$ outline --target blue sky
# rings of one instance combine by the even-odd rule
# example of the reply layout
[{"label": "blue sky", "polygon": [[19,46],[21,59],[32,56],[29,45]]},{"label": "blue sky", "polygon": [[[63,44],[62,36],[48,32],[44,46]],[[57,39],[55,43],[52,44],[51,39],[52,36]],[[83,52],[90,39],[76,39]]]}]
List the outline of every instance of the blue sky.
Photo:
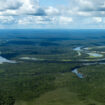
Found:
[{"label": "blue sky", "polygon": [[96,28],[101,29],[105,28],[105,0],[0,0],[0,28],[2,29],[11,28],[9,29],[16,28],[35,28],[33,29],[39,28],[43,29],[48,28],[55,28],[60,29],[58,28],[76,29],[89,29]]},{"label": "blue sky", "polygon": [[44,6],[48,7],[46,6],[55,6],[64,5],[68,5],[69,1],[70,0],[40,0],[40,4],[42,7]]}]

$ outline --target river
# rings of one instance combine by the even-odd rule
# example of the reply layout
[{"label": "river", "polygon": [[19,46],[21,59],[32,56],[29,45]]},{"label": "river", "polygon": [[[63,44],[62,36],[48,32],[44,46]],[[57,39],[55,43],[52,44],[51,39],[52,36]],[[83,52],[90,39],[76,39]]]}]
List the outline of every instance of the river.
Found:
[{"label": "river", "polygon": [[78,47],[74,48],[74,51],[77,51],[79,57],[80,55],[81,57],[81,47]]},{"label": "river", "polygon": [[16,63],[16,61],[9,60],[1,56],[0,57],[0,64],[7,63]]},{"label": "river", "polygon": [[76,68],[72,70],[72,73],[76,74],[77,76],[78,77],[82,79],[83,78],[84,78],[83,74],[78,72],[78,69]]}]

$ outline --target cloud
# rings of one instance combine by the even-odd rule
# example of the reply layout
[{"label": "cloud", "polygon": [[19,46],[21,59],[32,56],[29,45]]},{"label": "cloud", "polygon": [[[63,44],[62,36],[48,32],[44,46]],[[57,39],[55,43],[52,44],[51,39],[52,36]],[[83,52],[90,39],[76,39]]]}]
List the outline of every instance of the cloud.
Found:
[{"label": "cloud", "polygon": [[105,12],[104,14],[105,10],[105,0],[74,0],[78,3],[76,3],[77,11],[75,11],[79,14],[77,15],[85,16],[89,16],[87,15],[92,16],[99,16],[97,17],[105,16]]},{"label": "cloud", "polygon": [[[39,1],[35,0],[21,0],[20,3],[21,1],[23,5],[17,10],[17,14],[20,15],[18,14],[25,15],[25,14],[27,15],[30,14],[28,15],[32,14],[32,15],[36,13],[37,13],[38,9],[40,8],[38,4],[36,3]],[[40,11],[39,10],[39,12],[40,12]]]},{"label": "cloud", "polygon": [[1,0],[0,3],[0,11],[4,11],[8,9],[12,10],[20,8],[22,5],[22,3],[18,0]]},{"label": "cloud", "polygon": [[60,11],[58,9],[51,6],[47,8],[46,7],[45,11],[47,15],[53,15],[53,16],[61,14],[60,13]]},{"label": "cloud", "polygon": [[44,10],[44,8],[43,10],[40,6],[39,8],[38,0],[3,0],[5,1],[2,0],[0,3],[0,15],[32,15],[41,16],[45,16],[46,14]]},{"label": "cloud", "polygon": [[[62,6],[57,4],[56,6],[46,3],[46,6],[40,5],[40,2],[44,2],[44,0],[0,0],[0,27],[2,23],[3,24],[14,24],[15,26],[18,25],[28,25],[32,26],[37,25],[53,25],[60,27],[61,25],[62,27],[67,25],[68,27],[69,25],[79,27],[80,25],[84,27],[84,26],[86,27],[88,25],[92,26],[100,24],[105,24],[104,22],[105,18],[105,0],[68,0],[68,5],[62,4]],[[56,0],[54,1],[58,2]]]},{"label": "cloud", "polygon": [[105,15],[105,0],[70,0],[69,5],[70,6],[64,6],[61,8],[58,7],[60,12],[60,14],[61,14],[72,17],[76,17],[80,16],[87,17],[89,16],[94,17],[104,17]]},{"label": "cloud", "polygon": [[100,17],[94,17],[93,20],[97,23],[98,23],[102,22],[102,18]]},{"label": "cloud", "polygon": [[82,16],[91,16],[91,13],[89,12],[79,11],[78,10],[77,15]]},{"label": "cloud", "polygon": [[13,22],[15,19],[11,16],[0,16],[0,23],[4,24],[7,23],[5,24]]},{"label": "cloud", "polygon": [[[70,0],[70,4],[71,5],[67,6],[66,5],[60,8],[59,6],[57,7],[49,6],[49,4],[46,8],[42,7],[39,6],[39,0],[1,0],[0,3],[0,15],[28,15],[45,16],[45,15],[52,16],[62,15],[71,16],[69,17],[74,16],[96,16],[94,17],[99,16],[97,17],[101,16],[105,16],[105,1],[103,0],[99,1],[101,0]],[[41,3],[41,0],[40,1]]]},{"label": "cloud", "polygon": [[46,16],[46,12],[43,10],[45,9],[39,8],[37,9],[33,12],[32,13],[28,13],[29,15],[42,16]]},{"label": "cloud", "polygon": [[73,20],[71,17],[67,17],[61,16],[59,19],[60,24],[68,24],[74,21]]},{"label": "cloud", "polygon": [[53,18],[46,16],[42,16],[44,17],[40,16],[35,17],[37,16],[26,16],[28,17],[23,17],[23,18],[18,20],[17,23],[20,24],[24,24],[22,25],[27,24],[47,24],[51,23],[54,19]]}]

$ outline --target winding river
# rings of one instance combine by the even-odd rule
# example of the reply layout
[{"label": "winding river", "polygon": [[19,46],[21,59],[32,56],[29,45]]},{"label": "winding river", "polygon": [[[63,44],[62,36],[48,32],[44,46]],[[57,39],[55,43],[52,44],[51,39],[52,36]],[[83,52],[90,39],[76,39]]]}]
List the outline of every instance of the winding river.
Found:
[{"label": "winding river", "polygon": [[81,47],[78,47],[74,48],[74,51],[77,51],[79,57],[80,55],[81,57]]},{"label": "winding river", "polygon": [[78,77],[82,79],[83,78],[84,78],[83,74],[78,72],[78,69],[76,68],[72,70],[72,73],[76,74],[77,76]]},{"label": "winding river", "polygon": [[16,63],[16,61],[9,60],[1,56],[0,57],[0,64],[7,63]]}]

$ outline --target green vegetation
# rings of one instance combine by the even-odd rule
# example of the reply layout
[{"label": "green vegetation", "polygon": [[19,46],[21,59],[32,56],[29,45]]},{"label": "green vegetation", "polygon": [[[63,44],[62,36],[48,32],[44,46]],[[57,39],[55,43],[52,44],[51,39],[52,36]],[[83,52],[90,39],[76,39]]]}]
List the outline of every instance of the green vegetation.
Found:
[{"label": "green vegetation", "polygon": [[[58,63],[32,63],[26,62],[28,63],[11,64],[6,64],[0,65],[1,72],[0,75],[0,86],[1,92],[4,91],[4,94],[3,94],[6,98],[11,97],[13,97],[14,100],[30,100],[36,97],[38,97],[42,94],[49,91],[56,89],[57,87],[54,82],[55,81],[58,74],[61,73],[61,74],[67,72],[71,72],[72,68],[74,68],[76,65],[65,64],[61,63],[57,64]],[[6,92],[7,94],[7,95],[5,94]],[[8,96],[9,95],[11,96]],[[5,98],[4,99],[5,101]]]},{"label": "green vegetation", "polygon": [[[13,33],[7,31],[3,33],[1,31],[0,42],[0,54],[1,56],[10,60],[15,60],[18,62],[14,64],[6,63],[0,64],[0,105],[105,105],[105,69],[104,64],[100,64],[96,61],[103,61],[105,56],[105,39],[104,34],[105,33],[101,32],[101,36],[96,32],[94,37],[92,32],[86,32],[90,35],[85,35],[86,34],[83,30],[82,35],[76,36],[80,33],[74,31],[73,34],[67,31],[66,33],[58,32],[59,31],[54,32],[48,31],[49,32],[41,31],[37,31],[35,32],[31,30],[30,32],[28,31],[21,32],[13,31]],[[84,78],[82,79],[78,78],[72,71],[76,66],[79,70],[79,72],[83,74]],[[88,53],[93,53],[104,55],[101,57],[92,57],[94,56],[89,57]],[[92,62],[97,65],[90,65],[84,66],[85,60],[89,65]],[[76,51],[73,49],[77,47],[81,47],[81,51]],[[32,59],[19,59],[23,57],[30,58]],[[90,49],[83,49],[88,48]]]},{"label": "green vegetation", "polygon": [[33,100],[28,101],[24,101],[20,100],[16,101],[15,105],[38,105],[36,104],[41,105],[70,105],[68,104],[75,105],[104,105],[105,101],[105,92],[104,94],[105,88],[104,89],[105,83],[105,77],[104,79],[105,72],[105,68],[101,69],[101,72],[99,68],[105,67],[103,66],[105,65],[97,65],[99,66],[94,65],[92,66],[88,66],[82,67],[78,70],[81,71],[85,76],[85,78],[84,79],[80,79],[74,75],[74,74],[70,72],[64,73],[60,73],[56,75],[56,78],[54,83],[56,87],[55,89],[45,93],[40,96],[40,97],[32,99]]}]

